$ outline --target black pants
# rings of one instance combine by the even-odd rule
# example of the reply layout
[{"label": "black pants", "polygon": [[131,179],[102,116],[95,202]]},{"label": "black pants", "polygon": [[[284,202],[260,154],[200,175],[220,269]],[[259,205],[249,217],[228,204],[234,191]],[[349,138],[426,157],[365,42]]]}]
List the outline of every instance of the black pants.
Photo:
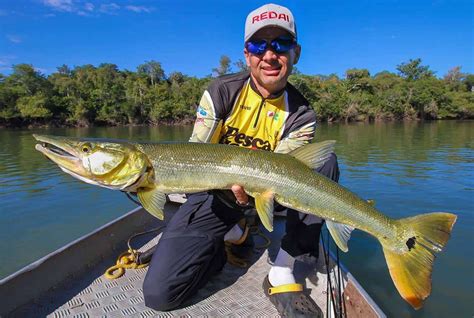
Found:
[{"label": "black pants", "polygon": [[[209,281],[210,277],[222,269],[226,262],[223,237],[243,216],[242,210],[232,209],[211,193],[203,192],[189,195],[187,201],[183,204],[170,221],[163,234],[152,257],[144,283],[143,290],[146,306],[161,311],[170,310],[175,308],[195,294],[197,290],[203,286]],[[321,227],[322,223],[306,225],[300,220],[298,212],[289,209],[287,213],[286,233],[282,239],[282,248],[294,257],[307,253],[317,254]],[[318,172],[336,181],[339,179],[339,170],[335,154]]]}]

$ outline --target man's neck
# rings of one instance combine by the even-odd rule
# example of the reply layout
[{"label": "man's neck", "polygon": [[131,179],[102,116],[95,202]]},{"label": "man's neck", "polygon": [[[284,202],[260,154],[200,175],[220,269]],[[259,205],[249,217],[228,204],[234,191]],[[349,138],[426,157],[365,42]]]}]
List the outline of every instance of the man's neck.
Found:
[{"label": "man's neck", "polygon": [[255,79],[252,74],[250,74],[253,86],[261,96],[265,99],[274,97],[279,96],[284,89],[285,89],[286,85],[282,87],[276,88],[267,88],[259,84]]}]

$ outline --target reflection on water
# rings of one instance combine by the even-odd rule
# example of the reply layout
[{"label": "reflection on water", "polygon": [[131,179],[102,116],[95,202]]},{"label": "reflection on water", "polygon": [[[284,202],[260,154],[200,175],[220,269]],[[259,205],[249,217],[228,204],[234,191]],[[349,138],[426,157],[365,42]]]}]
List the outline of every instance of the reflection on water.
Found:
[{"label": "reflection on water", "polygon": [[[474,189],[474,122],[450,122],[334,125],[320,125],[317,131],[317,140],[333,139],[337,141],[336,149],[341,167],[341,183],[362,197],[375,200],[377,208],[394,218],[435,211],[448,211],[458,214],[458,219],[452,237],[445,251],[436,260],[433,275],[433,293],[422,310],[415,312],[400,298],[391,281],[380,246],[374,239],[359,231],[355,232],[349,244],[349,253],[343,255],[343,261],[369,293],[389,316],[404,317],[442,317],[452,314],[454,305],[459,316],[472,316],[471,306],[474,258],[472,231],[474,227],[474,218],[472,214]],[[69,129],[0,130],[0,249],[8,252],[9,257],[3,259],[0,269],[0,277],[5,276],[52,251],[126,212],[134,206],[123,194],[78,182],[61,171],[34,149],[33,133],[140,140],[144,141],[187,140],[191,132],[189,127],[144,127]]]}]

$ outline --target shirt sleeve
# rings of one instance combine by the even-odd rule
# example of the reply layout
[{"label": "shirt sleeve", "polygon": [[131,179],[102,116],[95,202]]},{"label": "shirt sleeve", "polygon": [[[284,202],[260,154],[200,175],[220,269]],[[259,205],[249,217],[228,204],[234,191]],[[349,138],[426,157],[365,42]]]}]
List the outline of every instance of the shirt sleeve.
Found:
[{"label": "shirt sleeve", "polygon": [[223,121],[222,119],[218,118],[211,95],[210,95],[208,90],[206,90],[201,98],[199,106],[197,110],[196,117],[192,134],[189,141],[191,142],[212,143],[218,143],[219,136]]},{"label": "shirt sleeve", "polygon": [[288,153],[295,149],[299,148],[303,145],[307,144],[314,138],[316,123],[316,115],[312,109],[307,108],[304,112],[300,111],[296,113],[294,117],[290,121],[290,126],[283,137],[278,143],[274,151],[280,153]]}]

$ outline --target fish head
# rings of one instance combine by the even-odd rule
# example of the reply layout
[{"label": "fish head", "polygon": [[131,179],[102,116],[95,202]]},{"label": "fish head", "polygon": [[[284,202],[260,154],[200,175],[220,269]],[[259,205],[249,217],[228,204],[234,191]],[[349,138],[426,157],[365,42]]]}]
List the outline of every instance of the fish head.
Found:
[{"label": "fish head", "polygon": [[103,140],[102,139],[74,138],[58,136],[40,135],[32,135],[38,142],[35,148],[59,166],[63,171],[84,182],[116,190],[122,190],[132,192],[147,182],[152,172],[151,165],[145,154],[140,151],[131,143],[125,141]]}]

